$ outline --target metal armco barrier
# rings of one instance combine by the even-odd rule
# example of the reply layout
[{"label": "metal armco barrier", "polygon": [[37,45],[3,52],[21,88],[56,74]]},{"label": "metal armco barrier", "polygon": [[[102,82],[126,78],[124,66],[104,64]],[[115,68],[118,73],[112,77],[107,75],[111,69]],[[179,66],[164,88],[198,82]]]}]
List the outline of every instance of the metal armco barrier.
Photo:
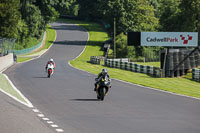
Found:
[{"label": "metal armco barrier", "polygon": [[105,60],[104,61],[104,65],[109,67],[116,68],[117,68],[130,71],[135,72],[137,72],[146,74],[156,77],[161,77],[161,69],[157,67],[148,66],[136,64],[132,62],[123,62],[119,60],[120,61],[116,60],[118,61],[111,59],[107,59]]},{"label": "metal armco barrier", "polygon": [[90,59],[90,63],[94,64],[98,64],[99,66],[100,62],[100,58],[96,56],[91,56]]},{"label": "metal armco barrier", "polygon": [[195,81],[200,82],[200,69],[198,69],[194,68],[193,70],[192,68],[192,79]]}]

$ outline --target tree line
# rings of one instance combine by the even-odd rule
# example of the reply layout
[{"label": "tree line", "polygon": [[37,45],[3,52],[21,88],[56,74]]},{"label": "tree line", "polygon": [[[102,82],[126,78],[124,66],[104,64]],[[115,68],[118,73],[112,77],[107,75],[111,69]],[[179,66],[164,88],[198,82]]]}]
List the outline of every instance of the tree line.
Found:
[{"label": "tree line", "polygon": [[0,37],[12,38],[16,38],[24,48],[30,38],[35,38],[39,39],[45,29],[47,24],[54,21],[59,15],[64,16],[71,16],[81,18],[86,20],[95,21],[99,20],[105,24],[110,25],[110,29],[109,27],[108,30],[111,36],[113,36],[113,22],[115,17],[117,25],[117,39],[116,43],[118,48],[117,55],[127,57],[141,56],[139,54],[143,52],[145,48],[133,48],[126,45],[126,37],[127,32],[132,31],[183,31],[190,32],[199,31],[200,23],[200,0],[1,0],[0,5]]},{"label": "tree line", "polygon": [[110,24],[112,29],[111,34],[113,30],[113,24],[114,18],[116,18],[117,28],[117,35],[116,39],[117,51],[117,57],[125,57],[138,58],[145,55],[153,53],[159,53],[160,48],[153,47],[149,48],[145,47],[127,47],[127,40],[126,36],[129,31],[139,32],[146,31],[152,31],[189,32],[198,32],[200,27],[200,0],[83,0],[78,0],[80,5],[79,16],[92,19],[101,19],[106,23]]}]

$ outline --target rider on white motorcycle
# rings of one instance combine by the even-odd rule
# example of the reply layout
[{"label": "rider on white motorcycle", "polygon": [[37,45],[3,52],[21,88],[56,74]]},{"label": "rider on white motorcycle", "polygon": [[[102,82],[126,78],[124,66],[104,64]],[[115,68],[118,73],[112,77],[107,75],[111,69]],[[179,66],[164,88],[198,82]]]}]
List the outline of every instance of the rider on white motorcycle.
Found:
[{"label": "rider on white motorcycle", "polygon": [[45,68],[46,68],[47,71],[48,64],[53,64],[55,70],[56,66],[55,63],[53,59],[50,59],[47,63]]}]

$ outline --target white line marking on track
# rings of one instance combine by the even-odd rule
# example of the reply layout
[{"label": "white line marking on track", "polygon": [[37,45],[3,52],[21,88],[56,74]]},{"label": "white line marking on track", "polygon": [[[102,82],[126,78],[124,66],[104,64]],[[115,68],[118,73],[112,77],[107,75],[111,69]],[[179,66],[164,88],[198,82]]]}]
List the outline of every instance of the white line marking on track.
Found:
[{"label": "white line marking on track", "polygon": [[64,130],[62,129],[56,129],[57,132],[64,132]]},{"label": "white line marking on track", "polygon": [[42,114],[38,114],[39,117],[44,117],[44,115]]},{"label": "white line marking on track", "polygon": [[49,118],[41,118],[45,121],[49,121]]},{"label": "white line marking on track", "polygon": [[57,126],[59,125],[52,124],[51,126],[55,128],[59,127]]},{"label": "white line marking on track", "polygon": [[34,112],[37,113],[40,111],[37,109],[33,109]]},{"label": "white line marking on track", "polygon": [[50,121],[47,121],[48,124],[53,124],[55,122]]}]

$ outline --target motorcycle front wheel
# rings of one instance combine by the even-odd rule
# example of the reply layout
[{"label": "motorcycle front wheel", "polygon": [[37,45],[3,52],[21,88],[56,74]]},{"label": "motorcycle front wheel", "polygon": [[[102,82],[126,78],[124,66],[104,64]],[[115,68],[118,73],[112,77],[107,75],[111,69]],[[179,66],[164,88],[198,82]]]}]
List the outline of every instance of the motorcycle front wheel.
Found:
[{"label": "motorcycle front wheel", "polygon": [[105,90],[104,87],[101,87],[98,89],[99,93],[98,91],[99,95],[97,96],[99,96],[99,100],[103,101],[104,99],[105,94]]}]

